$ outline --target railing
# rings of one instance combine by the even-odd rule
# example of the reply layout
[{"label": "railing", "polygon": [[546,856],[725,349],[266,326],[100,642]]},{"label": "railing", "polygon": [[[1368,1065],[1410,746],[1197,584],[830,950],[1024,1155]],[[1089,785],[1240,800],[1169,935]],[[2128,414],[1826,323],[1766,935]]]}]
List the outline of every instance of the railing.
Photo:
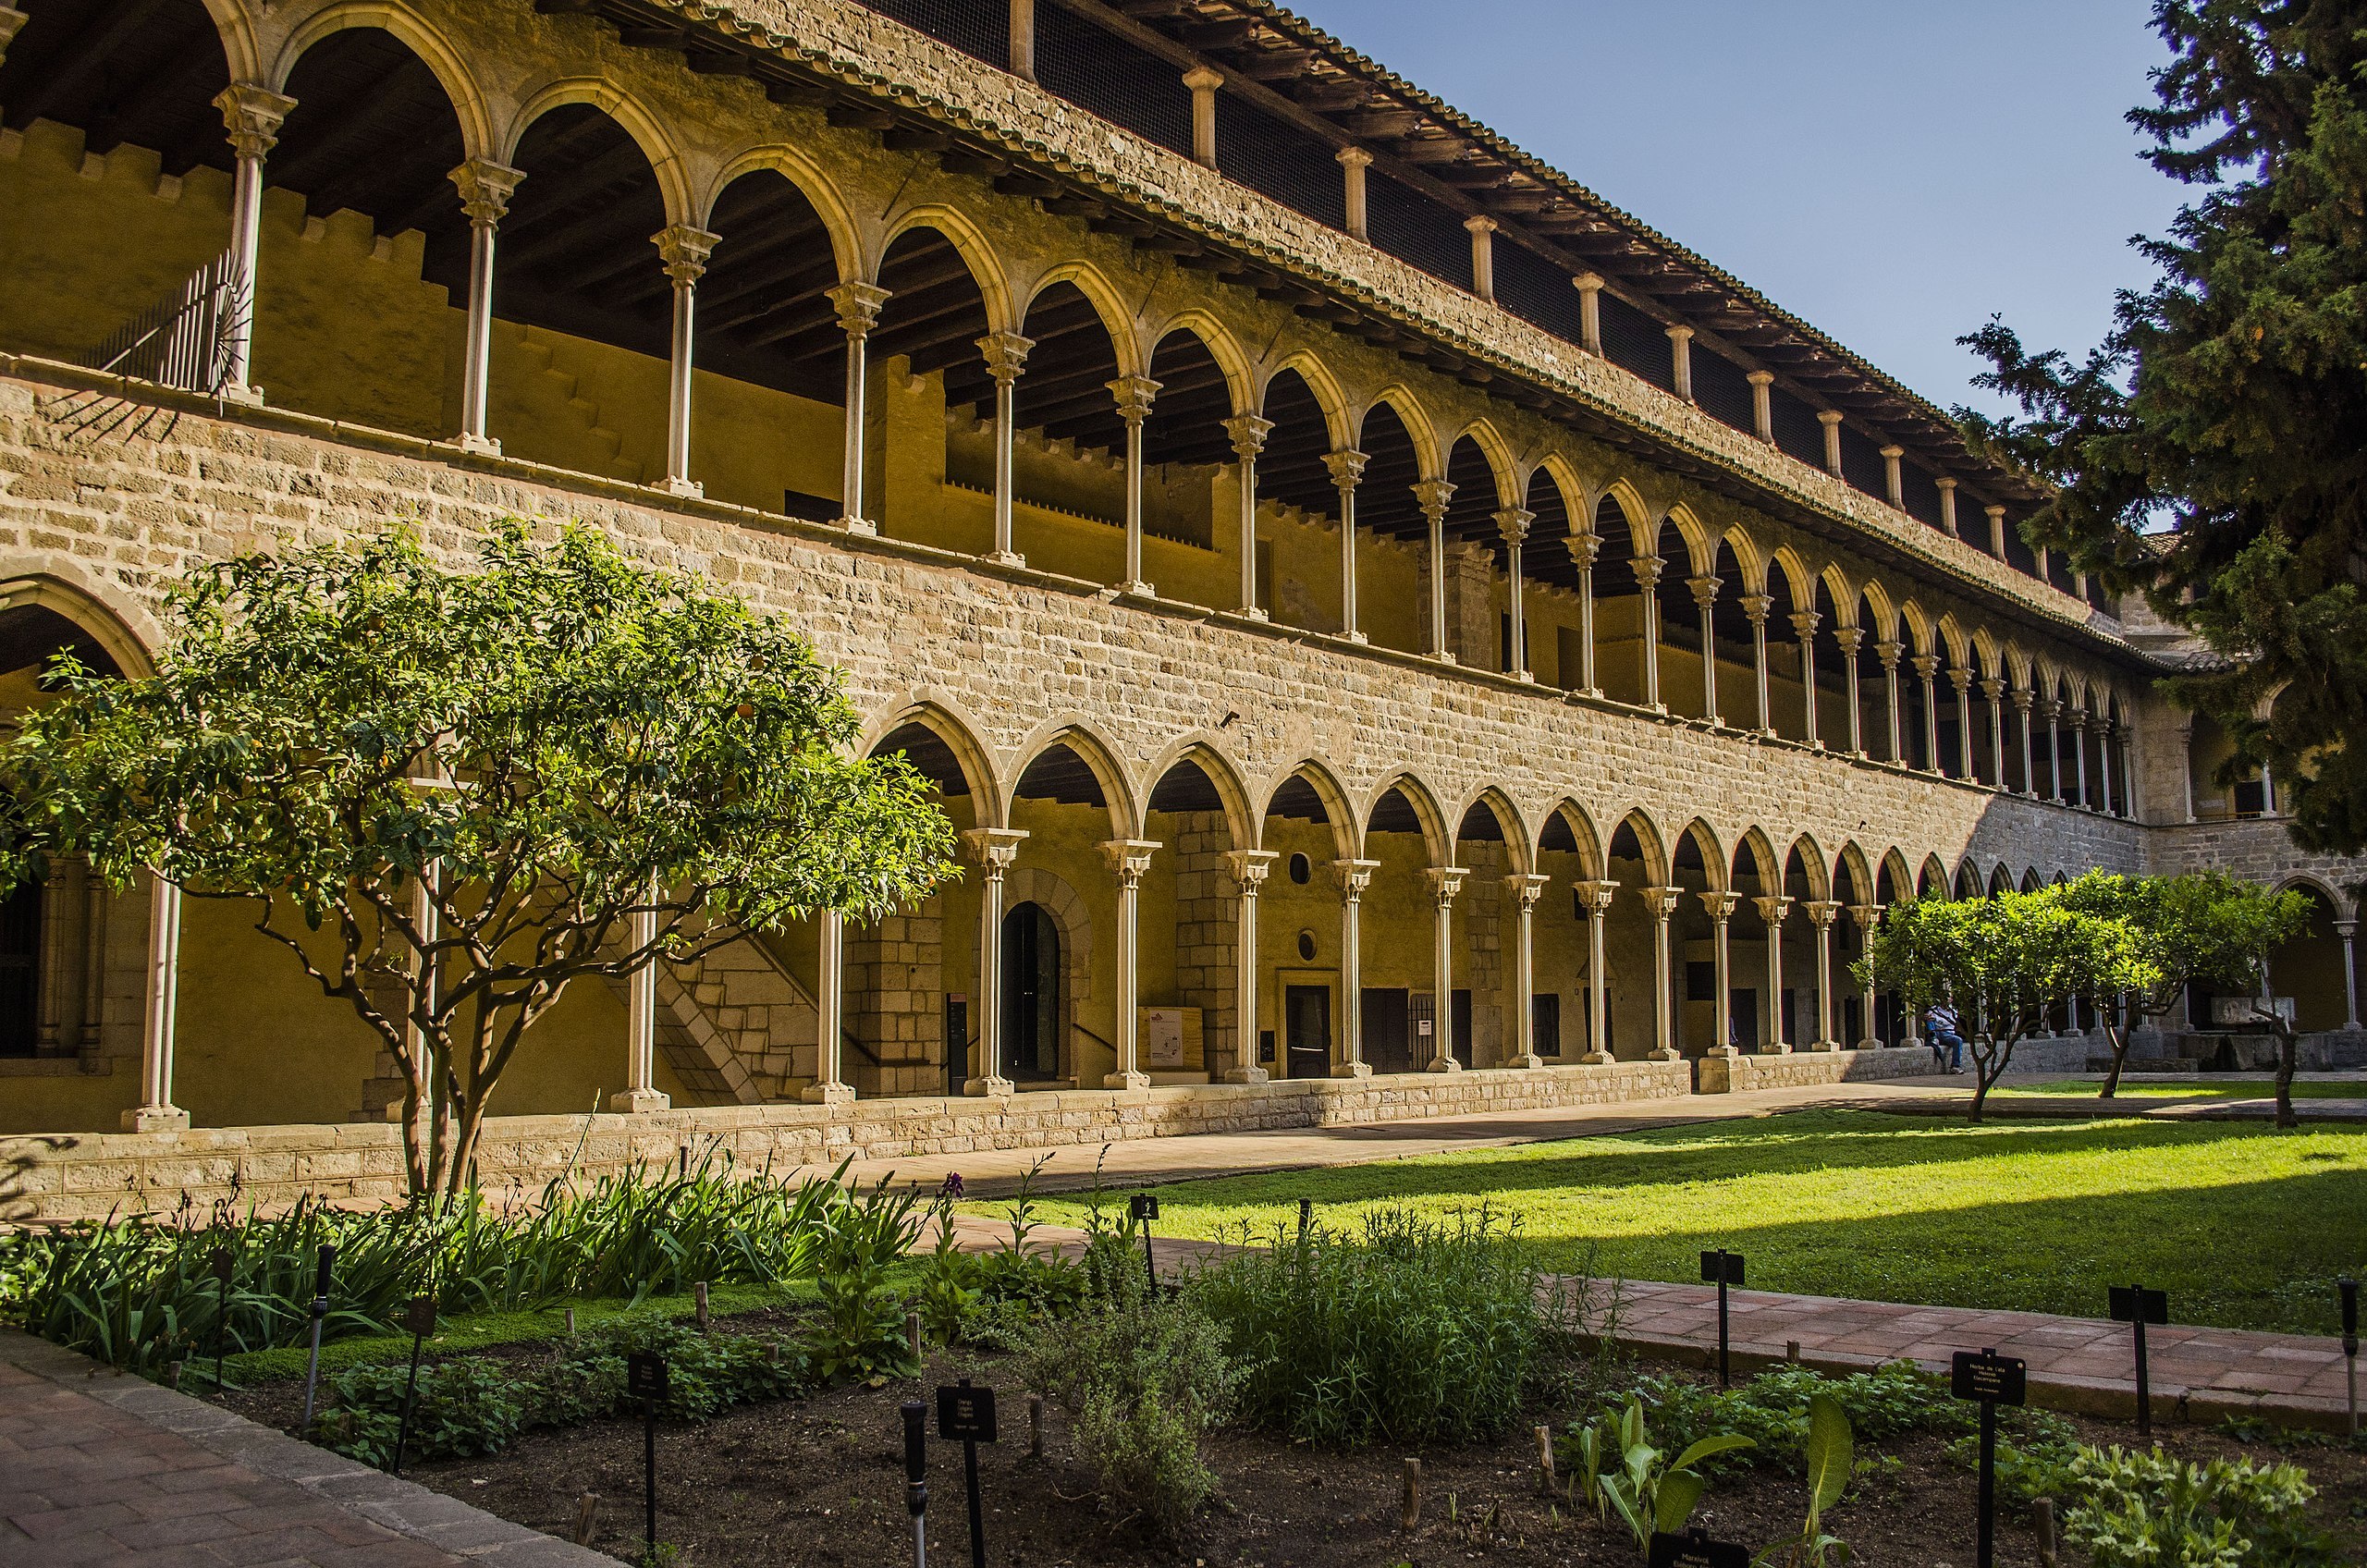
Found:
[{"label": "railing", "polygon": [[[78,362],[96,371],[220,398],[231,387],[251,321],[249,279],[227,250],[202,265],[175,291],[125,325],[94,349],[78,357]],[[161,417],[167,435],[178,415],[94,391],[72,394],[48,411],[73,431],[104,436],[120,432],[141,435]]]}]

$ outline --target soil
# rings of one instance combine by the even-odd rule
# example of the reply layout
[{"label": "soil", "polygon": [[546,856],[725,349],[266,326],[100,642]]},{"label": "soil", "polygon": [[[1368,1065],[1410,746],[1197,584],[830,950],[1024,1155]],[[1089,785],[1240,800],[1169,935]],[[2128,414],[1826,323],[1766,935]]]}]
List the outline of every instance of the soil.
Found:
[{"label": "soil", "polygon": [[[1404,1451],[1325,1454],[1252,1434],[1222,1433],[1208,1447],[1224,1491],[1180,1543],[1160,1543],[1125,1509],[1099,1499],[1091,1471],[1072,1457],[1058,1411],[1048,1410],[1047,1458],[1029,1457],[1024,1398],[1014,1364],[955,1351],[936,1355],[922,1378],[736,1409],[703,1425],[667,1423],[658,1427],[659,1539],[679,1548],[679,1568],[883,1566],[909,1561],[913,1544],[901,1460],[900,1404],[964,1375],[1000,1390],[1000,1441],[978,1450],[988,1562],[1043,1568],[1434,1568],[1477,1562],[1503,1567],[1637,1563],[1641,1556],[1625,1532],[1538,1487],[1532,1425],[1550,1420],[1558,1430],[1568,1413],[1542,1413],[1497,1443],[1421,1453],[1424,1503],[1418,1526],[1400,1528]],[[529,1435],[497,1457],[412,1464],[408,1477],[508,1519],[557,1536],[570,1537],[582,1494],[599,1494],[592,1546],[624,1560],[641,1557],[643,1427],[627,1419]],[[1851,1545],[1854,1568],[1971,1568],[1977,1481],[1927,1437],[1875,1448],[1882,1458],[1825,1525]],[[2202,1428],[2160,1427],[2164,1447],[2189,1459],[2243,1453],[2302,1464],[2320,1492],[2312,1512],[2346,1546],[2346,1561],[2367,1562],[2367,1454],[2320,1442],[2284,1451]],[[1798,1531],[1805,1496],[1800,1479],[1770,1466],[1714,1480],[1693,1523],[1755,1549]],[[929,1556],[942,1565],[968,1561],[961,1450],[931,1439]],[[225,1403],[257,1420],[292,1427],[300,1409],[301,1383],[277,1383],[235,1393]],[[2000,1515],[1997,1562],[2038,1563],[2030,1521]],[[2086,1441],[2134,1445],[2134,1427],[2077,1420]]]}]

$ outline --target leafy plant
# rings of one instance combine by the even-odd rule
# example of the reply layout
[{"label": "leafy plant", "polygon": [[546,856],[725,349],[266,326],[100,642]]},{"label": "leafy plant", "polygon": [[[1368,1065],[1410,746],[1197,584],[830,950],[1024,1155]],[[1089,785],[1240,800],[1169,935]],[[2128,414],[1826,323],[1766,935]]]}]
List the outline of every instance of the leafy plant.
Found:
[{"label": "leafy plant", "polygon": [[1769,1546],[1753,1561],[1769,1568],[1824,1568],[1848,1561],[1850,1549],[1837,1537],[1826,1534],[1822,1525],[1823,1515],[1838,1503],[1852,1474],[1854,1446],[1851,1425],[1839,1402],[1831,1395],[1821,1391],[1809,1395],[1805,1454],[1809,1495],[1807,1515],[1798,1536]]},{"label": "leafy plant", "polygon": [[1630,1530],[1640,1550],[1648,1550],[1652,1534],[1682,1531],[1707,1488],[1706,1477],[1694,1466],[1715,1455],[1749,1446],[1751,1439],[1732,1433],[1704,1438],[1690,1444],[1673,1460],[1650,1439],[1641,1401],[1632,1398],[1617,1420],[1600,1424],[1583,1451],[1585,1497],[1605,1519],[1616,1518]]},{"label": "leafy plant", "polygon": [[894,1269],[919,1233],[922,1222],[914,1213],[918,1196],[912,1192],[891,1193],[884,1178],[844,1221],[826,1234],[816,1251],[816,1280],[823,1309],[816,1330],[814,1351],[818,1372],[825,1381],[859,1380],[912,1375],[920,1369],[904,1331],[900,1302],[890,1288]]},{"label": "leafy plant", "polygon": [[1735,1433],[1752,1439],[1751,1448],[1730,1452],[1706,1466],[1705,1473],[1769,1462],[1797,1471],[1808,1464],[1813,1403],[1819,1399],[1830,1400],[1857,1435],[1873,1441],[1919,1431],[1955,1432],[1964,1429],[1971,1418],[1968,1407],[1948,1395],[1945,1380],[1903,1362],[1836,1378],[1802,1366],[1773,1366],[1730,1390],[1719,1390],[1679,1374],[1659,1374],[1637,1378],[1630,1387],[1645,1403],[1656,1427],[1670,1445],[1683,1445],[1712,1433]]},{"label": "leafy plant", "polygon": [[2315,1492],[2302,1468],[2285,1463],[2261,1467],[2249,1459],[2186,1463],[2155,1451],[2124,1452],[2116,1444],[2109,1450],[2083,1449],[2069,1468],[2079,1500],[2064,1515],[2067,1538],[2087,1549],[2096,1568],[2302,1568],[2333,1561],[2330,1544],[2306,1524],[2303,1512]]}]

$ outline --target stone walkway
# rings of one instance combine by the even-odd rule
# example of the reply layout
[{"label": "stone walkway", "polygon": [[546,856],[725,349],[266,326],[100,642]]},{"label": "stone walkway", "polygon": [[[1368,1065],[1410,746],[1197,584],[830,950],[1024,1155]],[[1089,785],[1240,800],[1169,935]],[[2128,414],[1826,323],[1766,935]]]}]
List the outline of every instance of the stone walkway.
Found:
[{"label": "stone walkway", "polygon": [[445,1497],[12,1329],[0,1329],[0,1564],[43,1568],[124,1564],[138,1568],[615,1568],[613,1559],[508,1523]]}]

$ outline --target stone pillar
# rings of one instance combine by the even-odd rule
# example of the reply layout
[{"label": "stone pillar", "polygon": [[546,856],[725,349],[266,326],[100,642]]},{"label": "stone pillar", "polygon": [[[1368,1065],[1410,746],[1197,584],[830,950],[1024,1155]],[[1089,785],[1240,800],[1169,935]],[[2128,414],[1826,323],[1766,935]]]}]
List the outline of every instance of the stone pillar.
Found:
[{"label": "stone pillar", "polygon": [[1952,537],[1958,537],[1958,523],[1956,508],[1956,494],[1959,482],[1953,477],[1943,475],[1935,479],[1941,500],[1941,521],[1943,531]]},{"label": "stone pillar", "polygon": [[1886,495],[1890,506],[1895,509],[1905,511],[1902,460],[1905,449],[1895,445],[1890,445],[1880,448],[1880,454],[1884,461]]},{"label": "stone pillar", "polygon": [[1873,650],[1883,675],[1883,694],[1886,711],[1889,751],[1886,760],[1904,766],[1906,762],[1903,744],[1902,708],[1899,690],[1898,668],[1904,645],[1886,639],[1874,643]]},{"label": "stone pillar", "polygon": [[36,987],[35,1055],[44,1057],[57,1056],[64,1051],[64,999],[80,988],[76,983],[69,883],[94,891],[96,885],[80,860],[56,859],[41,883],[40,947],[40,975]]},{"label": "stone pillar", "polygon": [[2060,755],[2060,724],[2064,704],[2060,700],[2050,697],[2042,700],[2041,709],[2049,725],[2049,800],[2057,804],[2066,803],[2062,789],[2062,772]]},{"label": "stone pillar", "polygon": [[2092,810],[2093,804],[2090,797],[2090,786],[2088,766],[2088,738],[2091,730],[2091,720],[2084,710],[2073,708],[2067,716],[2074,741],[2075,754],[2074,782],[2075,791],[2074,801],[2079,809]]},{"label": "stone pillar", "polygon": [[[610,1097],[609,1109],[625,1114],[646,1114],[669,1109],[669,1097],[655,1088],[657,959],[654,955],[631,974],[628,983],[627,1080],[624,1089]],[[647,952],[657,937],[656,910],[645,908],[632,912],[629,919],[629,940],[636,952]],[[644,891],[644,900],[654,904],[657,894],[654,887]]]},{"label": "stone pillar", "polygon": [[254,83],[233,83],[213,101],[222,114],[235,160],[228,251],[236,277],[244,288],[246,317],[232,333],[226,396],[236,401],[260,401],[260,393],[252,386],[251,374],[253,328],[259,314],[257,278],[264,159],[276,141],[276,133],[296,102]]},{"label": "stone pillar", "polygon": [[[827,292],[847,340],[842,443],[842,526],[853,533],[870,534],[877,533],[876,521],[869,519],[865,506],[865,439],[867,385],[867,339],[889,297],[889,291],[869,283],[841,283]],[[1030,0],[1014,0],[1014,6]]]},{"label": "stone pillar", "polygon": [[1250,619],[1268,619],[1268,611],[1256,601],[1256,561],[1257,459],[1274,423],[1255,413],[1235,413],[1223,423],[1238,462],[1241,613]]},{"label": "stone pillar", "polygon": [[1432,1059],[1425,1065],[1428,1071],[1446,1072],[1459,1071],[1463,1064],[1453,1057],[1452,1047],[1452,999],[1453,974],[1453,904],[1468,872],[1463,867],[1428,867],[1424,874],[1433,894],[1433,1019]]},{"label": "stone pillar", "polygon": [[854,1099],[854,1089],[843,1078],[844,1010],[844,916],[838,909],[825,909],[817,914],[817,1060],[816,1081],[800,1092],[803,1103],[841,1104]]},{"label": "stone pillar", "polygon": [[1854,626],[1837,626],[1833,635],[1837,648],[1844,658],[1847,713],[1847,750],[1851,755],[1863,758],[1866,754],[1862,732],[1862,702],[1858,655],[1864,642],[1864,631]]},{"label": "stone pillar", "polygon": [[1348,146],[1334,154],[1343,170],[1343,201],[1346,232],[1359,240],[1368,240],[1368,216],[1366,171],[1373,161],[1372,154],[1363,147]]},{"label": "stone pillar", "polygon": [[2334,928],[2341,940],[2343,950],[2343,966],[2346,1005],[2346,1020],[2343,1027],[2346,1032],[2358,1032],[2362,1028],[2359,1013],[2357,974],[2355,957],[2355,936],[2358,923],[2354,920],[2341,920],[2334,923]]},{"label": "stone pillar", "polygon": [[1631,567],[1639,589],[1639,620],[1645,705],[1657,713],[1667,711],[1661,695],[1658,628],[1659,624],[1657,589],[1665,565],[1659,557],[1638,557],[1632,560]]},{"label": "stone pillar", "polygon": [[1416,498],[1427,522],[1429,573],[1430,657],[1448,663],[1454,663],[1454,655],[1446,643],[1445,556],[1443,537],[1443,521],[1454,486],[1442,480],[1424,480],[1414,487]]},{"label": "stone pillar", "polygon": [[1116,946],[1117,990],[1115,1014],[1116,1071],[1104,1077],[1104,1088],[1133,1091],[1149,1088],[1150,1078],[1139,1069],[1139,948],[1138,906],[1140,883],[1159,843],[1142,840],[1114,840],[1102,843],[1100,849],[1117,879]]},{"label": "stone pillar", "polygon": [[448,173],[472,227],[461,409],[457,443],[463,450],[490,454],[499,451],[498,442],[490,437],[487,426],[493,306],[492,297],[497,227],[524,173],[487,159],[472,157]]},{"label": "stone pillar", "polygon": [[1766,624],[1774,602],[1771,594],[1753,594],[1745,595],[1739,602],[1752,630],[1757,733],[1762,736],[1772,736],[1771,676],[1768,656]]},{"label": "stone pillar", "polygon": [[1000,828],[971,829],[961,836],[965,848],[982,870],[979,918],[979,961],[975,990],[978,1004],[977,1043],[963,1091],[965,1096],[1010,1096],[1016,1086],[1000,1072],[1000,932],[1005,876],[1027,835],[1024,830]]},{"label": "stone pillar", "polygon": [[1547,1065],[1536,1047],[1534,992],[1533,911],[1551,878],[1539,874],[1511,874],[1504,882],[1515,903],[1516,912],[1511,984],[1514,992],[1511,1045],[1515,1047],[1500,1065],[1509,1069],[1540,1069]]},{"label": "stone pillar", "polygon": [[1492,302],[1495,297],[1492,266],[1492,235],[1499,227],[1496,220],[1484,214],[1476,214],[1465,220],[1464,226],[1470,236],[1470,254],[1474,293],[1481,300]]},{"label": "stone pillar", "polygon": [[2000,504],[1984,507],[1984,514],[1988,521],[1992,555],[2002,562],[2005,557],[2005,508]]},{"label": "stone pillar", "polygon": [[1955,687],[1958,727],[1958,776],[1968,781],[1977,781],[1976,753],[1973,737],[1973,716],[1970,694],[1973,678],[1969,668],[1951,666],[1951,683]]},{"label": "stone pillar", "polygon": [[1212,170],[1218,167],[1215,94],[1225,80],[1220,73],[1206,66],[1200,66],[1185,73],[1181,80],[1191,95],[1192,141],[1194,161]]},{"label": "stone pillar", "polygon": [[1674,1045],[1674,1011],[1670,921],[1684,894],[1681,887],[1645,887],[1638,890],[1653,921],[1654,954],[1654,999],[1655,1044],[1649,1060],[1663,1061],[1679,1060],[1680,1054]]},{"label": "stone pillar", "polygon": [[[1876,994],[1870,969],[1862,992],[1861,1003],[1864,1035],[1857,1043],[1857,1048],[1862,1050],[1880,1048],[1883,1043],[1878,1034],[1875,1003]],[[1866,904],[1849,906],[1849,912],[1859,931],[1861,943],[1861,957],[1870,959],[1874,926],[1880,913],[1880,906]]]},{"label": "stone pillar", "polygon": [[1331,862],[1335,880],[1342,893],[1342,1060],[1334,1067],[1334,1077],[1361,1078],[1369,1076],[1371,1071],[1361,1056],[1361,995],[1360,900],[1380,863],[1372,860],[1346,859]]},{"label": "stone pillar", "polygon": [[1769,1000],[1765,1048],[1770,1054],[1788,1054],[1792,1047],[1784,1036],[1782,1011],[1784,990],[1783,942],[1784,921],[1793,900],[1787,895],[1760,897],[1753,902],[1766,927],[1766,966]]},{"label": "stone pillar", "polygon": [[668,405],[667,472],[661,487],[672,495],[693,497],[703,496],[703,487],[689,475],[694,353],[695,290],[718,236],[688,225],[675,225],[651,237],[672,283],[673,310]]},{"label": "stone pillar", "polygon": [[1355,522],[1355,492],[1367,459],[1367,455],[1351,448],[1327,453],[1325,460],[1339,497],[1339,524],[1341,534],[1341,568],[1342,614],[1343,635],[1352,643],[1366,643],[1367,635],[1358,628]]},{"label": "stone pillar", "polygon": [[[1595,600],[1592,583],[1593,566],[1600,547],[1600,539],[1590,532],[1571,536],[1566,545],[1578,576],[1580,668],[1577,690],[1588,697],[1600,698],[1601,694],[1596,674],[1596,647]],[[1569,677],[1566,671],[1562,673],[1565,685]]]},{"label": "stone pillar", "polygon": [[1751,388],[1754,431],[1760,440],[1772,446],[1775,444],[1772,415],[1772,386],[1774,378],[1772,373],[1761,370],[1748,372],[1746,378]]},{"label": "stone pillar", "polygon": [[1224,864],[1238,888],[1238,925],[1235,961],[1236,1050],[1234,1063],[1222,1073],[1224,1083],[1260,1084],[1269,1081],[1269,1072],[1257,1061],[1260,954],[1258,926],[1258,895],[1278,854],[1276,851],[1227,851]]},{"label": "stone pillar", "polygon": [[141,1133],[182,1131],[191,1125],[189,1113],[173,1103],[175,1041],[182,895],[180,888],[158,874],[152,874],[151,916],[143,1045],[142,1095],[141,1107],[122,1113],[121,1125],[125,1132]]},{"label": "stone pillar", "polygon": [[1578,275],[1572,280],[1580,296],[1581,347],[1589,353],[1600,358],[1603,353],[1600,323],[1600,296],[1606,280],[1590,272]]},{"label": "stone pillar", "polygon": [[1923,708],[1926,771],[1944,775],[1946,771],[1941,756],[1935,681],[1940,664],[1938,655],[1924,653],[1914,655],[1912,663],[1919,683]]},{"label": "stone pillar", "polygon": [[1843,415],[1837,410],[1828,409],[1818,411],[1816,416],[1822,427],[1824,458],[1824,465],[1828,472],[1837,478],[1844,476],[1840,435]]},{"label": "stone pillar", "polygon": [[1705,715],[1714,729],[1722,725],[1717,687],[1714,606],[1721,586],[1721,580],[1712,574],[1687,579],[1687,585],[1696,600],[1702,646],[1702,688]]},{"label": "stone pillar", "polygon": [[1815,749],[1823,750],[1819,714],[1819,690],[1815,660],[1815,635],[1821,617],[1815,610],[1800,610],[1793,613],[1789,619],[1796,632],[1801,658],[1806,741]]},{"label": "stone pillar", "polygon": [[2109,718],[2099,717],[2092,720],[2097,745],[2098,766],[2100,771],[2098,809],[2108,815],[2119,815],[2114,806],[2113,781],[2113,726]]},{"label": "stone pillar", "polygon": [[1810,1051],[1828,1052],[1842,1048],[1834,1035],[1834,1014],[1832,976],[1831,930],[1842,906],[1835,900],[1823,900],[1808,901],[1802,906],[1817,929],[1818,1037],[1807,1046]]},{"label": "stone pillar", "polygon": [[1696,332],[1689,325],[1676,325],[1664,329],[1672,344],[1672,382],[1675,395],[1688,403],[1695,402],[1692,382],[1691,343]]},{"label": "stone pillar", "polygon": [[1009,0],[1009,68],[1013,75],[1031,81],[1036,80],[1035,47],[1036,42],[1035,0]]},{"label": "stone pillar", "polygon": [[2032,693],[2027,690],[2017,689],[2012,692],[2011,700],[2017,711],[2022,767],[2023,795],[2034,799],[2038,796],[2034,766],[2031,716],[2033,702]]},{"label": "stone pillar", "polygon": [[2003,790],[2005,779],[2005,753],[2004,721],[2005,683],[1999,677],[1988,676],[1981,678],[1979,684],[1987,707],[1992,745],[1992,767],[1994,777],[1987,781]]},{"label": "stone pillar", "polygon": [[84,1072],[96,1072],[102,1058],[105,1000],[107,908],[111,895],[103,879],[86,869],[82,912],[84,935],[82,972],[83,999],[79,1030],[78,1048]]},{"label": "stone pillar", "polygon": [[1733,1023],[1731,1007],[1729,920],[1741,900],[1739,895],[1727,891],[1705,891],[1699,896],[1713,921],[1713,954],[1715,980],[1713,1042],[1705,1054],[1728,1059],[1738,1054],[1733,1043]]},{"label": "stone pillar", "polygon": [[1143,559],[1144,501],[1144,429],[1160,384],[1146,376],[1127,375],[1108,384],[1125,430],[1124,520],[1125,533],[1124,562],[1120,590],[1122,594],[1145,597],[1154,596],[1155,589],[1144,577]]},{"label": "stone pillar", "polygon": [[1523,563],[1523,542],[1535,515],[1527,509],[1515,508],[1497,511],[1492,516],[1508,553],[1508,600],[1510,643],[1508,673],[1522,680],[1534,680],[1526,646],[1525,599]]},{"label": "stone pillar", "polygon": [[1607,1044],[1608,992],[1603,920],[1620,886],[1616,881],[1597,880],[1576,883],[1576,893],[1588,919],[1588,1017],[1586,1021],[1588,1049],[1581,1061],[1588,1064],[1604,1064],[1613,1060]]},{"label": "stone pillar", "polygon": [[1033,340],[1012,332],[997,332],[976,340],[995,386],[995,462],[993,508],[993,545],[987,559],[1006,566],[1024,566],[1024,557],[1013,549],[1012,510],[1014,499],[1015,383],[1024,369]]}]

